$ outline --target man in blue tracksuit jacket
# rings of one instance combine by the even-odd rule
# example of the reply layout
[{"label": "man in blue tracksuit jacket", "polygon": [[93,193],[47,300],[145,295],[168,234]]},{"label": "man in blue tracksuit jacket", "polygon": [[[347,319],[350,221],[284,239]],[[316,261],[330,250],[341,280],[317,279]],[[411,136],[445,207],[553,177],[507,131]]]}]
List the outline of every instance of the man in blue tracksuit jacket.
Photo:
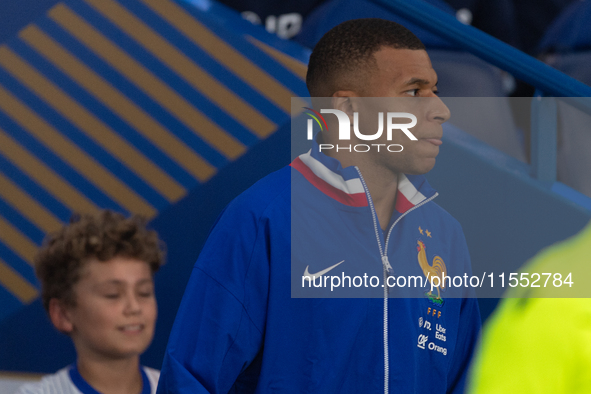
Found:
[{"label": "man in blue tracksuit jacket", "polygon": [[[160,378],[159,393],[380,393],[463,393],[465,376],[481,324],[476,299],[450,297],[452,288],[441,286],[433,288],[427,278],[439,275],[462,276],[471,272],[468,252],[460,224],[432,201],[437,195],[421,175],[433,168],[441,141],[442,125],[449,117],[449,111],[436,96],[436,76],[422,43],[401,25],[378,19],[363,19],[345,22],[328,32],[313,50],[306,79],[312,97],[330,97],[331,107],[351,116],[367,103],[358,97],[412,97],[417,125],[412,131],[417,140],[412,142],[400,131],[381,136],[382,149],[358,154],[352,149],[330,149],[340,143],[336,116],[323,116],[326,128],[319,134],[310,151],[297,157],[290,166],[270,175],[236,198],[219,217],[192,273],[169,340]],[[356,133],[346,144],[358,143],[361,151],[366,140]],[[404,151],[395,153],[383,147],[400,143]],[[361,125],[368,130],[374,126],[365,121]]]}]

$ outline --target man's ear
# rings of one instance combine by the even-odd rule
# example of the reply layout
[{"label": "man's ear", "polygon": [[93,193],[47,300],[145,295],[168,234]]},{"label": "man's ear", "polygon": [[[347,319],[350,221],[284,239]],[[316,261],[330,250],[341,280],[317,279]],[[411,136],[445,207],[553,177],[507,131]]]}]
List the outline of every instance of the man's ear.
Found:
[{"label": "man's ear", "polygon": [[48,307],[49,316],[54,326],[61,332],[67,334],[71,333],[73,330],[73,324],[70,318],[69,310],[64,304],[63,302],[55,298],[51,298],[49,302],[49,309]]},{"label": "man's ear", "polygon": [[332,108],[337,109],[345,113],[349,116],[351,122],[353,122],[353,112],[357,112],[357,103],[355,99],[360,96],[353,91],[345,91],[341,90],[334,93],[331,99]]}]

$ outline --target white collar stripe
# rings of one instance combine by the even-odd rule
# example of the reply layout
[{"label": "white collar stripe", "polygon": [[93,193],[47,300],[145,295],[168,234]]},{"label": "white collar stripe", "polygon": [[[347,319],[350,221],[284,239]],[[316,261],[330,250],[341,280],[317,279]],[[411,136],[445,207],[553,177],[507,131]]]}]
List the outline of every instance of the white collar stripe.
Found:
[{"label": "white collar stripe", "polygon": [[318,177],[337,189],[349,194],[365,193],[363,186],[359,178],[355,178],[347,181],[340,175],[330,170],[319,161],[310,155],[310,152],[299,156],[300,160]]},{"label": "white collar stripe", "polygon": [[398,184],[398,191],[403,194],[406,198],[411,204],[416,205],[422,201],[426,199],[426,198],[410,181],[404,174],[401,174]]}]

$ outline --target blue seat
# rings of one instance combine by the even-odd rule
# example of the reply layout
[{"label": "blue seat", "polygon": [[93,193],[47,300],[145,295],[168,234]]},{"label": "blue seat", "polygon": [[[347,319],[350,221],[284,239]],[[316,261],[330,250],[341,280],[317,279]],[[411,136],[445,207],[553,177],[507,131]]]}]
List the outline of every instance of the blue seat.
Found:
[{"label": "blue seat", "polygon": [[[579,1],[571,4],[561,13],[547,30],[538,47],[538,52],[544,62],[574,78],[586,84],[591,86],[591,25],[589,21],[591,17],[591,1]],[[591,121],[591,116],[587,115],[565,103],[559,101],[558,109],[557,177],[559,181],[591,197],[591,156],[588,148],[591,144],[591,131],[588,126]]]},{"label": "blue seat", "polygon": [[591,17],[591,2],[587,1],[577,1],[566,7],[547,29],[538,46],[537,50],[538,54],[553,53],[558,53],[563,54],[578,51],[582,51],[591,50],[591,25],[589,21]]},{"label": "blue seat", "polygon": [[[461,129],[494,147],[526,163],[525,152],[520,134],[514,120],[509,100],[506,96],[503,86],[503,78],[507,78],[502,71],[477,57],[466,52],[427,49],[433,65],[438,75],[438,87],[440,94],[446,104],[450,109],[452,115],[449,122]],[[471,97],[479,97],[476,101]]]},{"label": "blue seat", "polygon": [[[591,144],[591,131],[588,126],[591,122],[591,117],[568,104],[558,101],[558,134],[557,157],[557,179],[569,186],[591,197],[591,156],[588,151]],[[575,52],[563,54],[551,54],[544,57],[546,62],[555,68],[584,83],[591,85],[591,50],[581,52]]]}]

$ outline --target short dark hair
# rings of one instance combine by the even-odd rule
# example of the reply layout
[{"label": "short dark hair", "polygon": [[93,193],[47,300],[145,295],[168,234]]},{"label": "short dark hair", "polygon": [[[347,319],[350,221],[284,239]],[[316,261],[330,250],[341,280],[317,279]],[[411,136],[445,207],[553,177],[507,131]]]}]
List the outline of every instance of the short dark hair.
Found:
[{"label": "short dark hair", "polygon": [[306,79],[308,89],[312,97],[330,97],[334,92],[343,88],[340,84],[344,74],[363,77],[366,72],[377,66],[373,54],[383,47],[399,49],[425,50],[425,46],[410,30],[395,22],[377,18],[366,18],[346,21],[333,28],[324,35],[316,45],[310,57]]},{"label": "short dark hair", "polygon": [[146,222],[144,218],[134,215],[128,218],[121,214],[108,210],[104,210],[94,214],[74,214],[69,223],[56,232],[48,235],[45,239],[42,246],[35,259],[35,270],[41,284],[43,306],[48,310],[50,298],[55,298],[71,306],[75,305],[75,298],[73,292],[73,286],[80,278],[81,269],[87,261],[94,259],[101,261],[108,261],[116,257],[123,257],[135,259],[146,262],[150,267],[153,275],[164,262],[164,244],[160,241],[156,232],[146,228]]}]

